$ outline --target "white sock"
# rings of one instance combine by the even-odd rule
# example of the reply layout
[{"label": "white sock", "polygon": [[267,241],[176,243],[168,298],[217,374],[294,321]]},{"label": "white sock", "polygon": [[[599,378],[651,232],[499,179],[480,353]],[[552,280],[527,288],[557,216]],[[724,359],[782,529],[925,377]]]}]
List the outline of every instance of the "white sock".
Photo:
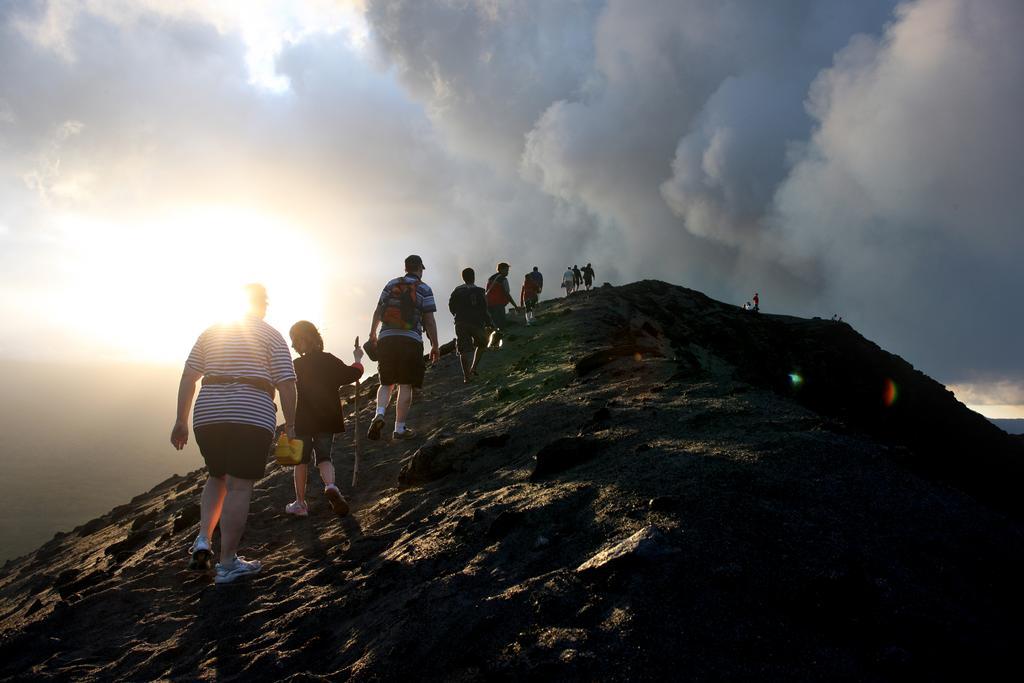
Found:
[{"label": "white sock", "polygon": [[405,431],[405,422],[396,422],[395,427],[395,431],[396,433],[400,433]]}]

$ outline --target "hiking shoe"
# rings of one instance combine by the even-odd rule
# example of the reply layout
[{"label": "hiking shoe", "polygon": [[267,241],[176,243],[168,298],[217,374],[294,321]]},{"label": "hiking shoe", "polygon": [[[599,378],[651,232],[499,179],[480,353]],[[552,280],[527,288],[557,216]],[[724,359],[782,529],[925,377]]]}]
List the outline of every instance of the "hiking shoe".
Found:
[{"label": "hiking shoe", "polygon": [[197,538],[189,550],[191,557],[188,567],[190,570],[207,571],[211,569],[213,565],[213,554],[208,542]]},{"label": "hiking shoe", "polygon": [[407,428],[401,432],[393,432],[392,437],[393,440],[407,440],[412,438],[415,436],[415,432],[411,429]]},{"label": "hiking shoe", "polygon": [[325,487],[324,494],[336,514],[340,516],[344,516],[348,514],[350,507],[336,486],[332,484]]},{"label": "hiking shoe", "polygon": [[380,439],[381,434],[384,424],[384,418],[380,415],[376,415],[371,422],[367,432],[367,439],[375,441]]},{"label": "hiking shoe", "polygon": [[249,561],[237,555],[232,563],[224,564],[218,563],[216,566],[216,575],[213,581],[217,584],[226,584],[259,573],[262,567],[260,561]]},{"label": "hiking shoe", "polygon": [[285,510],[287,514],[299,517],[304,517],[308,516],[308,504],[304,502],[294,501],[286,505]]}]

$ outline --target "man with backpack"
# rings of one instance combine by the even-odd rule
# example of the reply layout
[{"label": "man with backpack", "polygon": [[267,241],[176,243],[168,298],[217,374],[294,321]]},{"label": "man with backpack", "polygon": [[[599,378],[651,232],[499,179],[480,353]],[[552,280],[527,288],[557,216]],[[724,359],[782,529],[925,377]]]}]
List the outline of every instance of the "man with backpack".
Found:
[{"label": "man with backpack", "polygon": [[578,291],[583,282],[583,279],[581,271],[578,266],[579,265],[574,265],[572,269],[573,275],[573,292]]},{"label": "man with backpack", "polygon": [[543,287],[543,277],[537,266],[534,266],[532,272],[526,274],[521,291],[520,303],[525,311],[525,321],[527,325],[532,325],[534,317],[533,311],[537,304],[539,299],[539,295]]},{"label": "man with backpack", "polygon": [[[405,260],[406,275],[389,281],[383,290],[373,315],[369,337],[370,343],[376,345],[380,386],[378,390],[376,414],[371,423],[367,435],[369,440],[379,440],[384,424],[384,416],[393,391],[398,387],[394,439],[406,439],[412,437],[412,431],[406,427],[406,420],[411,406],[413,389],[422,387],[425,371],[422,335],[424,328],[431,343],[430,360],[435,363],[440,357],[435,315],[436,307],[431,288],[421,280],[425,267],[420,256],[411,254]],[[378,338],[377,328],[380,323],[381,331]]]},{"label": "man with backpack", "polygon": [[486,292],[486,298],[488,311],[496,328],[500,331],[506,325],[506,315],[505,306],[510,303],[518,312],[518,307],[511,296],[508,276],[510,267],[508,263],[503,262],[498,264],[496,273],[489,277]]},{"label": "man with backpack", "polygon": [[449,308],[455,319],[455,329],[457,340],[457,348],[464,376],[464,383],[469,383],[471,377],[477,374],[477,367],[488,344],[488,328],[493,328],[494,324],[488,311],[484,289],[475,285],[475,271],[471,268],[465,268],[462,272],[464,284],[456,287],[450,295]]}]

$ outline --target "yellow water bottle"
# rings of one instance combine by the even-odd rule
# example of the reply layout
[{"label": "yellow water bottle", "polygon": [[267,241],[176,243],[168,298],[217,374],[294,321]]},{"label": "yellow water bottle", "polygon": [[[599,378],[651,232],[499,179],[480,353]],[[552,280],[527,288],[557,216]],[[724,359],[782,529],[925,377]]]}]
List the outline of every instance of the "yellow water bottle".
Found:
[{"label": "yellow water bottle", "polygon": [[286,433],[282,433],[279,438],[274,453],[276,462],[281,465],[295,465],[300,463],[302,458],[303,442],[297,439],[289,440]]}]

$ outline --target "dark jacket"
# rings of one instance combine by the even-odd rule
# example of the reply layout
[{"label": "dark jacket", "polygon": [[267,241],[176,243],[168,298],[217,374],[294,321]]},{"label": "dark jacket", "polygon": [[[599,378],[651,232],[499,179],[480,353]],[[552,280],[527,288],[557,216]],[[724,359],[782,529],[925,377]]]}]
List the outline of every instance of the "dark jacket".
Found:
[{"label": "dark jacket", "polygon": [[339,396],[339,387],[354,382],[362,376],[364,370],[360,364],[347,365],[341,360],[329,353],[321,351],[312,351],[302,356],[294,361],[297,383],[298,397],[295,430],[297,436],[308,436],[318,433],[338,433],[344,431],[344,421]]},{"label": "dark jacket", "polygon": [[450,295],[449,308],[455,319],[455,324],[466,324],[482,326],[495,326],[488,311],[484,289],[475,285],[464,284],[455,288]]}]

